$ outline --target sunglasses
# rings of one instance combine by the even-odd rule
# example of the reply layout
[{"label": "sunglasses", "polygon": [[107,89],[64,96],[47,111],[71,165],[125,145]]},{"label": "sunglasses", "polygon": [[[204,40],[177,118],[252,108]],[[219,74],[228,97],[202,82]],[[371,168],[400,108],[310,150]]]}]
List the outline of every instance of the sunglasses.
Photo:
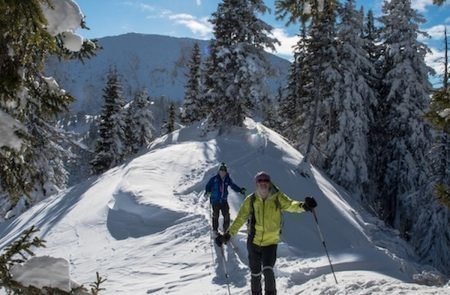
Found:
[{"label": "sunglasses", "polygon": [[256,181],[259,183],[268,183],[271,181],[268,179],[260,179]]}]

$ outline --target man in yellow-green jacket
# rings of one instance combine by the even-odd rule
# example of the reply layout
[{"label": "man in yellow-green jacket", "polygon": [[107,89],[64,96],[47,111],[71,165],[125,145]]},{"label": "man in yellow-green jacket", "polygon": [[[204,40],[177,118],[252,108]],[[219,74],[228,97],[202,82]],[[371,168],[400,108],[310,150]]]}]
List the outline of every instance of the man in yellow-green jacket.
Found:
[{"label": "man in yellow-green jacket", "polygon": [[294,212],[298,213],[306,211],[312,211],[317,205],[316,201],[311,197],[306,197],[304,202],[296,201],[292,200],[271,183],[271,179],[268,173],[264,172],[260,172],[255,175],[256,187],[256,191],[252,194],[247,196],[240,208],[238,215],[226,233],[217,237],[215,241],[220,247],[224,243],[228,242],[231,236],[236,235],[243,224],[249,221],[249,230],[247,242],[249,265],[251,272],[251,287],[252,295],[262,295],[261,280],[261,275],[264,274],[265,288],[265,295],[276,295],[276,285],[273,269],[276,259],[277,245],[280,239],[281,223],[281,211]]}]

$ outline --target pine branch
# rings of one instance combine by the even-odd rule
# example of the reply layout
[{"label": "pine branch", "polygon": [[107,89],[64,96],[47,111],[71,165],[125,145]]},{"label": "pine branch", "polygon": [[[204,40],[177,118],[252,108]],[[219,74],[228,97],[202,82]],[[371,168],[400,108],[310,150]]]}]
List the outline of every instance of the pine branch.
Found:
[{"label": "pine branch", "polygon": [[[39,288],[32,286],[24,286],[20,283],[14,280],[10,272],[12,267],[17,264],[26,262],[30,256],[35,256],[34,252],[31,249],[35,247],[38,248],[45,247],[46,241],[38,237],[33,237],[33,235],[39,231],[34,225],[32,227],[24,231],[20,237],[10,245],[5,248],[4,254],[0,256],[0,289],[4,288],[8,294],[18,294],[39,295],[48,294],[59,295],[78,294],[77,291],[88,291],[82,285],[67,292],[56,288],[48,287]],[[90,291],[92,295],[98,295],[100,291],[107,290],[99,286],[107,280],[101,277],[97,271],[96,276],[96,281],[90,284]],[[16,256],[20,256],[17,259]]]},{"label": "pine branch", "polygon": [[443,5],[443,3],[447,0],[433,0],[433,4],[435,4],[439,6]]},{"label": "pine branch", "polygon": [[96,272],[96,281],[90,284],[91,289],[91,293],[92,295],[96,295],[100,293],[98,292],[105,290],[105,288],[100,288],[100,285],[106,281],[107,279],[100,276],[98,272]]},{"label": "pine branch", "polygon": [[434,193],[440,203],[450,209],[450,187],[449,187],[444,184],[437,184],[435,187]]},{"label": "pine branch", "polygon": [[[6,290],[10,290],[15,291],[24,289],[22,285],[14,281],[10,272],[12,266],[16,264],[25,262],[28,259],[27,256],[33,256],[35,255],[31,248],[35,247],[40,248],[45,246],[46,241],[37,237],[31,238],[35,233],[39,231],[34,225],[32,227],[24,231],[20,237],[10,245],[5,248],[4,254],[0,256],[0,287],[4,287]],[[14,258],[18,255],[21,258]]]}]

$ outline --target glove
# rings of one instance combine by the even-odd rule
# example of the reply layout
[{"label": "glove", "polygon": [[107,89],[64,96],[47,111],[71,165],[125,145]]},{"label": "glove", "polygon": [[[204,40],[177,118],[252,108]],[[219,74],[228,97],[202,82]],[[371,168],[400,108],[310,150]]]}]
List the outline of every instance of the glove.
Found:
[{"label": "glove", "polygon": [[229,241],[231,237],[229,233],[227,231],[223,236],[223,241],[225,244]]},{"label": "glove", "polygon": [[215,243],[216,243],[218,247],[222,247],[222,245],[224,242],[224,236],[219,233],[215,239]]},{"label": "glove", "polygon": [[225,233],[224,235],[220,234],[215,238],[215,243],[216,243],[218,247],[222,247],[222,245],[227,243],[230,239],[231,237],[229,233]]},{"label": "glove", "polygon": [[313,197],[306,197],[302,206],[305,211],[312,211],[316,206],[317,208],[317,203]]},{"label": "glove", "polygon": [[246,195],[246,188],[242,187],[240,190],[240,192],[242,195]]},{"label": "glove", "polygon": [[212,192],[206,192],[206,194],[208,198],[210,201],[211,203],[211,198]]}]

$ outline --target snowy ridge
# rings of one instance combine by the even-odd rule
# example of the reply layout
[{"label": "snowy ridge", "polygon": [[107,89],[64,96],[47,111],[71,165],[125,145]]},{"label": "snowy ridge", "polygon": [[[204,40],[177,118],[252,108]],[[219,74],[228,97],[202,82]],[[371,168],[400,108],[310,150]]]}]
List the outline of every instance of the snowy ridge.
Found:
[{"label": "snowy ridge", "polygon": [[[285,213],[282,240],[278,249],[278,258],[275,270],[279,294],[402,294],[450,294],[449,287],[429,287],[412,284],[414,274],[423,271],[415,264],[411,249],[399,238],[372,219],[341,189],[333,185],[315,167],[310,167],[311,178],[301,177],[295,170],[302,157],[300,153],[287,144],[280,135],[247,118],[244,128],[237,128],[217,138],[214,132],[202,138],[199,125],[181,129],[154,141],[148,149],[130,162],[71,188],[59,195],[45,200],[18,217],[0,226],[1,249],[33,224],[41,229],[40,234],[47,242],[47,248],[38,250],[38,254],[64,258],[69,261],[71,276],[75,281],[84,283],[93,281],[97,270],[108,279],[104,286],[107,290],[102,294],[227,294],[220,254],[210,240],[209,204],[202,191],[208,179],[216,173],[219,162],[226,162],[233,180],[251,192],[254,188],[253,175],[261,169],[270,173],[274,182],[290,197],[301,200],[308,195],[313,195],[319,203],[317,214],[334,266],[339,285],[335,285],[313,218],[309,213],[297,214]],[[248,294],[249,282],[245,243],[245,226],[232,242],[236,250],[229,245],[225,250],[232,294]],[[231,218],[235,217],[243,198],[230,190]]]},{"label": "snowy ridge", "polygon": [[[115,67],[119,73],[125,97],[130,100],[136,92],[146,88],[150,96],[155,98],[164,96],[181,102],[184,98],[186,80],[187,64],[192,53],[193,45],[197,42],[201,49],[202,60],[204,61],[209,53],[208,41],[185,38],[180,38],[158,35],[151,35],[132,33],[122,35],[100,38],[98,42],[102,49],[98,50],[95,56],[82,62],[77,60],[61,61],[54,59],[48,59],[45,74],[55,77],[59,84],[72,95],[76,98],[70,108],[73,113],[82,111],[89,114],[97,114],[103,105],[102,92],[106,82],[106,74],[111,67]],[[286,79],[289,66],[288,61],[271,54],[267,53],[268,62],[274,67],[267,75],[267,85],[273,95],[277,89]]]}]

